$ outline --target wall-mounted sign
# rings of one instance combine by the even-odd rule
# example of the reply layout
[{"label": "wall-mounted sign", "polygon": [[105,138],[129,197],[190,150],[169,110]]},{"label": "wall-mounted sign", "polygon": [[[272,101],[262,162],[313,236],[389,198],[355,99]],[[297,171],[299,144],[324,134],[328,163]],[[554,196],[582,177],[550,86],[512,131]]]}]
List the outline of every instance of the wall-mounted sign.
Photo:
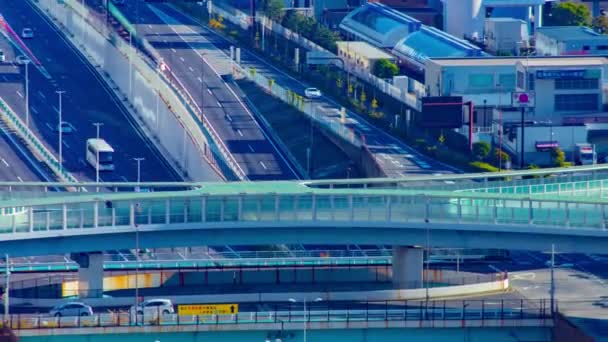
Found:
[{"label": "wall-mounted sign", "polygon": [[593,79],[600,78],[601,74],[600,70],[596,69],[587,70],[581,69],[548,69],[546,70],[537,70],[535,75],[537,79]]}]

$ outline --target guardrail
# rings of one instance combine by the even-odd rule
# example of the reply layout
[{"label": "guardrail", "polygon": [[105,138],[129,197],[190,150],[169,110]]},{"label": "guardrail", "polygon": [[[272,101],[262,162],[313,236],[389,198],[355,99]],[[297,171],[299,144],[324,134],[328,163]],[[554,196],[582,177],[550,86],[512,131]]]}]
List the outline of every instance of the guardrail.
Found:
[{"label": "guardrail", "polygon": [[45,163],[53,172],[56,175],[62,180],[69,182],[77,182],[77,179],[63,168],[56,158],[36,136],[23,122],[15,112],[0,98],[0,114],[6,123],[13,127],[18,135],[22,138],[31,150],[42,158]]},{"label": "guardrail", "polygon": [[425,301],[391,301],[371,303],[330,303],[337,308],[330,307],[323,303],[309,303],[309,310],[301,311],[301,305],[279,304],[272,306],[274,310],[258,312],[241,312],[233,314],[180,315],[171,313],[165,308],[159,308],[137,315],[133,312],[118,312],[89,315],[85,312],[81,315],[64,317],[60,316],[55,317],[48,315],[18,315],[0,316],[4,324],[15,330],[108,327],[187,326],[224,325],[240,325],[266,323],[292,323],[307,324],[337,322],[348,323],[353,322],[385,322],[396,321],[401,322],[410,321],[414,322],[433,321],[460,321],[464,326],[466,321],[498,321],[531,319],[536,320],[549,320],[553,317],[548,300],[529,301],[523,300],[507,300]]}]

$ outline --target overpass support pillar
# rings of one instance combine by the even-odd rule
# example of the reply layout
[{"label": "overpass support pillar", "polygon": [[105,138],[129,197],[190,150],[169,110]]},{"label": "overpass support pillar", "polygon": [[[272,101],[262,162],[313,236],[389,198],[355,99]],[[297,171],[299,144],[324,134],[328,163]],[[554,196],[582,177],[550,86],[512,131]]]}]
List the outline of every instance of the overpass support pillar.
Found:
[{"label": "overpass support pillar", "polygon": [[394,287],[402,289],[407,288],[419,288],[423,287],[423,248],[404,246],[393,246],[392,253],[392,278]]},{"label": "overpass support pillar", "polygon": [[79,265],[78,274],[78,294],[80,298],[100,298],[103,294],[103,279],[104,275],[103,260],[103,253],[99,252],[92,252],[90,253],[77,253],[71,254],[71,258]]}]

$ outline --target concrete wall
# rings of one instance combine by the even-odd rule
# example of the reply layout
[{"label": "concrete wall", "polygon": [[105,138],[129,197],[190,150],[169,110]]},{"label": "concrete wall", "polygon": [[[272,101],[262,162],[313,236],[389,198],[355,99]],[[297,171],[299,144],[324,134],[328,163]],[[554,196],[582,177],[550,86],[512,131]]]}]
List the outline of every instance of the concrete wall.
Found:
[{"label": "concrete wall", "polygon": [[[196,123],[188,122],[186,115],[179,116],[175,112],[176,108],[174,94],[162,91],[160,79],[152,79],[154,70],[146,65],[133,48],[128,55],[125,48],[126,43],[111,32],[109,41],[103,33],[105,28],[93,27],[91,23],[83,19],[71,6],[79,6],[79,3],[70,2],[70,6],[58,5],[58,1],[42,0],[37,3],[53,18],[62,25],[61,29],[97,69],[102,71],[102,76],[110,83],[111,87],[129,101],[131,114],[163,154],[185,178],[198,181],[218,180],[218,176],[205,159],[211,157],[208,141],[202,136],[194,137],[193,130],[200,130]],[[135,62],[131,66],[128,57],[132,57]],[[91,15],[90,20],[96,19]],[[123,49],[116,48],[121,45]]]}]

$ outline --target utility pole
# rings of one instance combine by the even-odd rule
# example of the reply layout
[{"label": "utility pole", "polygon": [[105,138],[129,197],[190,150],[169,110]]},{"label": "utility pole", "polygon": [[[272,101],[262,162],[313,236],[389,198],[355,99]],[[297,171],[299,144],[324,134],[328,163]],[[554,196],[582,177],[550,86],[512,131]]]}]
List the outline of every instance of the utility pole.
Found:
[{"label": "utility pole", "polygon": [[521,141],[520,146],[520,155],[521,153],[520,160],[520,169],[524,169],[525,164],[524,157],[525,153],[524,151],[525,133],[524,135],[525,127],[525,108],[523,105],[521,108],[521,134],[520,139]]},{"label": "utility pole", "polygon": [[5,271],[6,281],[4,297],[3,296],[4,302],[4,313],[5,321],[8,321],[9,312],[10,308],[9,303],[10,278],[10,272],[9,255],[5,253]]},{"label": "utility pole", "polygon": [[[96,183],[98,186],[99,182],[99,170],[100,166],[99,155],[99,149],[96,149],[96,168],[95,166],[96,172]],[[100,127],[104,125],[102,124],[104,123],[96,122],[92,124],[97,127],[96,128],[96,137],[98,143],[100,139]],[[97,192],[99,191],[99,187],[97,187]]]},{"label": "utility pole", "polygon": [[58,118],[59,116],[58,123],[58,142],[59,164],[61,169],[63,170],[63,166],[62,145],[62,95],[66,92],[64,91],[60,90],[55,92],[59,95],[59,109]]}]

